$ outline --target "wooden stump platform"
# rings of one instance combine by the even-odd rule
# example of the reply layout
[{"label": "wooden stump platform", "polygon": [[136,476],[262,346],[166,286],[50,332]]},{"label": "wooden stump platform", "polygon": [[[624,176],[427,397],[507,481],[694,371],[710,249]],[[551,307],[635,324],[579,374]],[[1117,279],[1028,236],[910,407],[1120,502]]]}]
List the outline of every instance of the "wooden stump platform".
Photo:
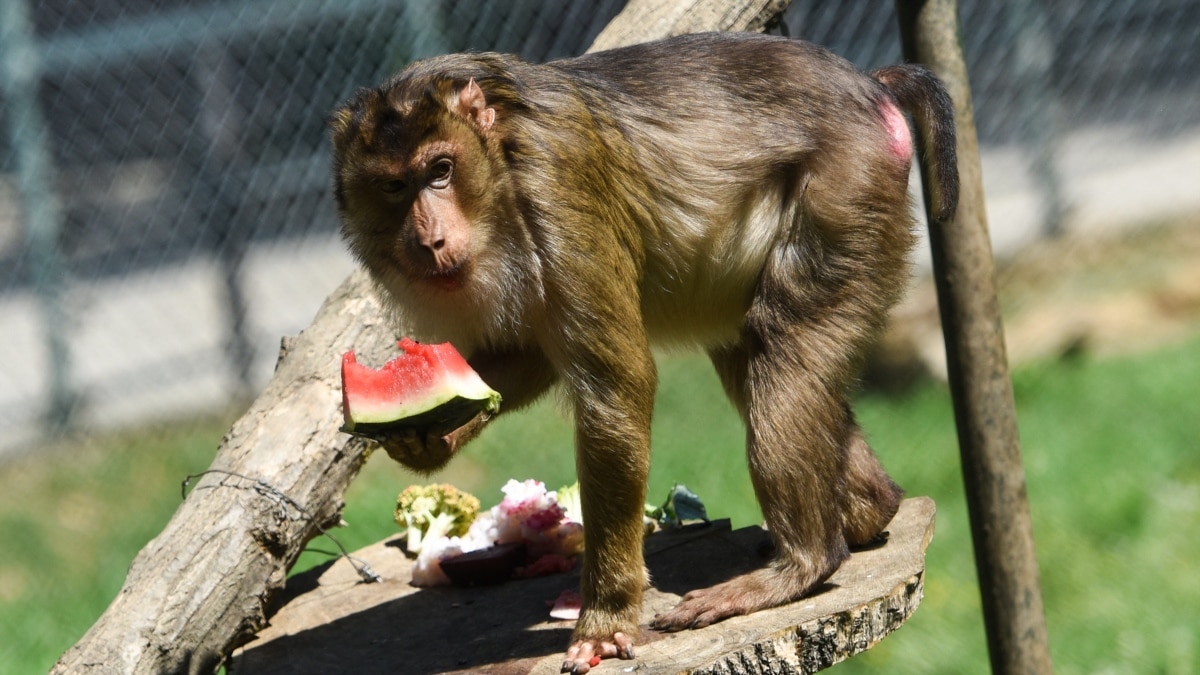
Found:
[{"label": "wooden stump platform", "polygon": [[[398,536],[353,553],[385,578],[382,583],[364,584],[345,559],[288,579],[282,605],[256,639],[234,654],[228,672],[257,674],[490,673],[505,674],[558,673],[574,622],[550,619],[549,606],[562,590],[578,588],[578,571],[487,587],[418,589],[409,584],[412,562],[405,557]],[[644,627],[656,613],[672,607],[683,594],[764,564],[770,541],[760,527],[731,530],[726,520],[648,536],[645,555],[654,586],[646,592],[641,619],[643,626],[634,661],[606,660],[591,672],[686,673],[813,673],[871,647],[909,618],[922,598],[925,550],[932,536],[935,506],[929,498],[906,499],[888,529],[887,543],[855,552],[819,593],[787,606],[727,620],[703,629],[665,634]]]}]

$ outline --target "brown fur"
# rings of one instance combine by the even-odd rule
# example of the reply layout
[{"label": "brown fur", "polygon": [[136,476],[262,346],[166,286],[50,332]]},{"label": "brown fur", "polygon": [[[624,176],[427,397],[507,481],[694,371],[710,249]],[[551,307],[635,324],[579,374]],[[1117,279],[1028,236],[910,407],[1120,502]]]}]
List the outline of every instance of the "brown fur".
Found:
[{"label": "brown fur", "polygon": [[[649,462],[650,425],[656,376],[650,343],[690,344],[707,350],[747,428],[747,453],[753,485],[778,552],[771,566],[690,595],[653,625],[672,631],[791,601],[815,589],[848,557],[848,546],[870,541],[893,517],[901,494],[867,445],[846,402],[863,354],[906,284],[912,222],[907,194],[911,141],[896,106],[913,114],[937,161],[939,209],[952,213],[957,190],[949,101],[935,78],[917,67],[897,66],[866,76],[830,53],[807,43],[745,34],[687,36],[537,66],[496,54],[452,55],[419,62],[378,88],[361,91],[333,116],[335,188],[346,238],[407,332],[456,343],[512,410],[561,381],[574,407],[586,540],[582,585],[584,606],[564,668],[584,673],[591,655],[631,657],[645,575],[640,522]],[[392,455],[448,458],[479,426],[453,436],[405,439]]]}]

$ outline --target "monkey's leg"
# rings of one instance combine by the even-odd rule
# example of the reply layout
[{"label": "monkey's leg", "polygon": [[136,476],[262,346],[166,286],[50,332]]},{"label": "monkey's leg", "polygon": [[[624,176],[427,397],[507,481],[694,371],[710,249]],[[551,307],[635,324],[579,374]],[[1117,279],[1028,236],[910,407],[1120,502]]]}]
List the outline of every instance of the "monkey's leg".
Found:
[{"label": "monkey's leg", "polygon": [[[903,492],[888,475],[865,439],[853,416],[853,412],[847,407],[847,415],[850,423],[844,444],[846,488],[843,514],[845,539],[850,546],[862,545],[873,541],[894,516],[899,507]],[[711,350],[710,357],[728,396],[745,421],[746,407],[745,389],[747,373],[747,354],[737,346]]]},{"label": "monkey's leg", "polygon": [[672,610],[655,618],[654,627],[665,631],[704,626],[721,619],[787,603],[806,595],[828,578],[849,555],[848,541],[868,541],[893,516],[899,492],[883,472],[854,423],[846,398],[863,347],[887,305],[863,299],[877,296],[861,285],[870,268],[824,284],[810,283],[801,265],[792,271],[778,263],[797,259],[781,255],[766,269],[747,319],[741,344],[710,353],[732,402],[740,408],[747,427],[747,454],[753,486],[777,550],[771,565],[710,588],[691,592]]},{"label": "monkey's leg", "polygon": [[[562,308],[571,310],[577,322],[601,316],[601,320],[577,330],[561,331],[547,353],[552,354],[574,405],[576,464],[584,522],[585,549],[581,573],[582,607],[563,666],[564,672],[585,673],[593,656],[632,658],[642,597],[648,578],[644,564],[642,518],[649,470],[650,426],[657,375],[647,336],[642,328],[635,292],[586,295],[581,302],[597,297],[605,298],[604,306],[583,310],[579,304],[558,303]],[[565,319],[548,322],[549,326],[569,325]]]},{"label": "monkey's leg", "polygon": [[849,412],[851,423],[844,447],[845,456],[846,498],[843,512],[845,537],[850,546],[867,544],[876,538],[893,518],[899,507],[904,492],[887,474],[863,436],[861,430],[853,420],[853,415]]},{"label": "monkey's leg", "polygon": [[[620,404],[622,397],[618,393],[616,399],[590,395],[576,401],[576,461],[585,526],[582,576],[580,582],[583,605],[563,666],[564,673],[587,673],[592,656],[632,658],[644,588],[648,579],[642,556],[642,509],[646,499],[646,482],[649,471],[649,410],[643,420],[641,409]],[[653,402],[653,387],[648,394]]]},{"label": "monkey's leg", "polygon": [[[653,386],[638,385],[631,379],[636,390],[621,394],[622,386],[576,398],[576,460],[585,523],[585,547],[581,579],[582,608],[563,667],[564,672],[587,673],[592,656],[632,658],[643,590],[648,580],[642,557],[642,516],[649,465],[649,408],[653,399]],[[653,369],[648,350],[645,357],[651,368],[646,375],[653,383]]]},{"label": "monkey's leg", "polygon": [[831,391],[821,381],[826,374],[804,367],[806,346],[799,336],[777,336],[764,343],[721,350],[711,355],[731,399],[742,412],[747,425],[747,450],[752,482],[768,528],[776,544],[777,557],[768,567],[751,572],[712,587],[689,592],[675,608],[655,618],[652,627],[669,631],[701,627],[729,617],[783,604],[805,595],[830,575],[850,553],[843,532],[842,508],[845,490],[842,468],[842,446],[847,426],[839,391]]}]

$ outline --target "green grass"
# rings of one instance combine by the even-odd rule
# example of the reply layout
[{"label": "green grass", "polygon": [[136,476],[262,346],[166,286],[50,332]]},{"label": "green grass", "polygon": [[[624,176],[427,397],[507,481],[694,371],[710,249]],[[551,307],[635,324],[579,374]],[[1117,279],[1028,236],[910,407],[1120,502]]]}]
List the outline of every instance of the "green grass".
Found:
[{"label": "green grass", "polygon": [[[1195,579],[1196,560],[1200,560],[1200,420],[1195,400],[1200,380],[1200,341],[1174,348],[1100,362],[1069,362],[1024,368],[1013,378],[1053,662],[1057,673],[1195,673],[1200,662],[1200,586]],[[898,400],[868,398],[860,403],[860,416],[894,476],[914,494],[932,494],[938,503],[937,532],[928,554],[925,601],[910,622],[879,647],[836,668],[835,673],[868,672],[955,673],[987,671],[986,648],[949,404],[942,393],[926,389]]]},{"label": "green grass", "polygon": [[141,433],[60,443],[0,467],[0,619],[0,671],[7,673],[45,673],[64,650],[77,640],[104,610],[119,590],[134,554],[166,524],[180,500],[180,484],[185,475],[206,469],[228,421],[207,420],[169,429],[147,430]]},{"label": "green grass", "polygon": [[[1200,585],[1193,578],[1200,555],[1200,430],[1194,398],[1200,378],[1200,340],[1173,348],[1103,361],[1082,360],[1024,367],[1014,379],[1054,663],[1058,673],[1196,673],[1200,654],[1195,628],[1200,625]],[[0,466],[0,663],[5,673],[43,673],[90,625],[118,591],[131,558],[166,522],[178,503],[182,476],[206,468],[226,424],[213,422],[93,440]],[[983,673],[988,663],[950,404],[944,387],[930,384],[899,397],[863,396],[858,406],[860,420],[892,475],[913,495],[931,495],[938,504],[937,532],[929,550],[925,598],[912,620],[878,647],[835,668],[831,672]],[[758,520],[741,450],[744,434],[702,358],[672,357],[661,361],[662,386],[656,415],[650,497],[657,502],[674,481],[683,482],[704,498],[711,514],[744,526]],[[572,480],[571,428],[550,400],[523,414],[501,419],[438,479],[450,480],[494,504],[506,479],[536,477],[553,487]],[[417,479],[378,454],[347,494],[346,527],[335,533],[350,549],[395,533],[390,514],[396,492]],[[323,560],[318,554],[305,554],[297,568]]]}]

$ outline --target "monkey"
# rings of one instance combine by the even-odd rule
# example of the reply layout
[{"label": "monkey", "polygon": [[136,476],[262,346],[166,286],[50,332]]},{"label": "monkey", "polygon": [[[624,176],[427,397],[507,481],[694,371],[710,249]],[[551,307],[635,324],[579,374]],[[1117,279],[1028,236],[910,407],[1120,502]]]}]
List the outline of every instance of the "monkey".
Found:
[{"label": "monkey", "polygon": [[[361,89],[331,115],[334,194],[344,237],[399,327],[422,339],[452,342],[513,411],[557,386],[571,405],[585,533],[581,578],[583,606],[564,659],[563,672],[586,673],[593,658],[633,658],[642,593],[649,581],[642,555],[642,516],[649,466],[650,430],[657,373],[651,345],[685,346],[705,350],[746,429],[746,453],[752,485],[774,545],[773,559],[764,567],[684,596],[676,607],[655,617],[649,628],[676,632],[790,602],[818,590],[856,546],[877,538],[899,508],[902,493],[869,446],[848,403],[866,350],[906,286],[915,223],[906,185],[917,140],[932,159],[933,178],[926,187],[939,221],[951,218],[957,202],[957,176],[952,102],[938,78],[919,65],[888,66],[867,75],[822,47],[798,40],[754,34],[714,33],[681,36],[537,65],[497,53],[449,54],[416,62],[378,87]],[[425,470],[443,465],[484,426],[478,418],[461,429],[403,434],[384,443],[393,458]]]}]

